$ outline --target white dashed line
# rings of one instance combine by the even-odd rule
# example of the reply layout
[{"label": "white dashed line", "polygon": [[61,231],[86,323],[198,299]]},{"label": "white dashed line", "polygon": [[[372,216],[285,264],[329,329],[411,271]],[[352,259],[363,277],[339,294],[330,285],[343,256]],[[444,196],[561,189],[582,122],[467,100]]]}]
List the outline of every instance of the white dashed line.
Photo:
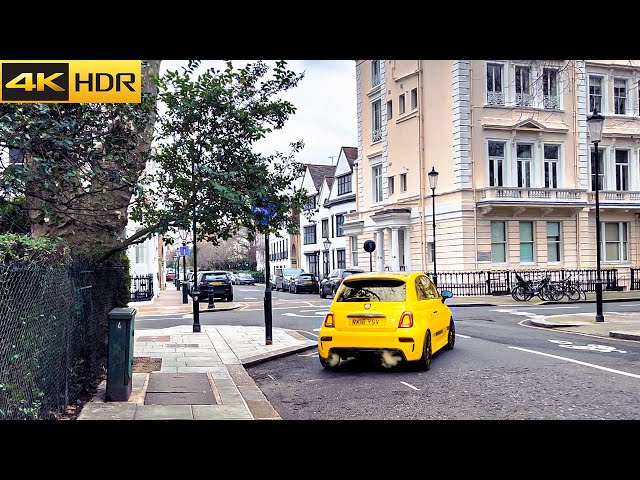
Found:
[{"label": "white dashed line", "polygon": [[406,386],[415,390],[420,391],[420,389],[406,382],[402,381],[400,383],[404,384]]}]

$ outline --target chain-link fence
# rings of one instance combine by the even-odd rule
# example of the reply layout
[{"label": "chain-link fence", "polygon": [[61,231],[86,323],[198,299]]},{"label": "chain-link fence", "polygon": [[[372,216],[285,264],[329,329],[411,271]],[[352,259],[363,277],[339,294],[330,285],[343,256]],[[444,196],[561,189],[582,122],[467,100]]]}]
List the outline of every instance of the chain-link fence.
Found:
[{"label": "chain-link fence", "polygon": [[0,419],[52,419],[92,387],[105,371],[108,352],[108,313],[112,308],[125,306],[122,301],[128,301],[128,290],[123,297],[123,286],[128,273],[124,267],[49,267],[38,265],[13,264],[0,266]]}]

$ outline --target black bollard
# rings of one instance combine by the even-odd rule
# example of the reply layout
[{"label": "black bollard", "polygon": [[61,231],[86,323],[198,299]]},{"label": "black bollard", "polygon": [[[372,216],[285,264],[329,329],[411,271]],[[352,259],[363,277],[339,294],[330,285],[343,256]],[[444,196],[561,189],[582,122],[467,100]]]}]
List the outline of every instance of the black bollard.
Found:
[{"label": "black bollard", "polygon": [[213,292],[211,288],[210,288],[208,292],[208,308],[210,309],[215,308]]}]

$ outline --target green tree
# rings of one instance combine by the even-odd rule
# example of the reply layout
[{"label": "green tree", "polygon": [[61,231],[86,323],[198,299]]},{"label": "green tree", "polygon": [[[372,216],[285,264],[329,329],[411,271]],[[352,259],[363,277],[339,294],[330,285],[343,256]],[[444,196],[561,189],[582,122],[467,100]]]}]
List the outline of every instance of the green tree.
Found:
[{"label": "green tree", "polygon": [[[300,211],[306,199],[305,191],[292,189],[291,185],[302,173],[303,167],[294,156],[303,146],[302,140],[291,144],[292,150],[287,154],[276,152],[269,156],[254,152],[254,144],[272,131],[282,128],[287,120],[295,111],[294,105],[281,98],[281,94],[296,86],[303,76],[288,70],[284,61],[278,61],[272,71],[265,62],[258,61],[236,70],[229,60],[221,71],[211,68],[199,73],[200,61],[190,61],[182,71],[169,71],[159,81],[159,99],[166,107],[166,112],[159,117],[158,132],[152,157],[161,167],[157,173],[150,176],[132,209],[132,218],[146,226],[161,226],[167,230],[188,229],[195,217],[199,238],[217,245],[245,227],[249,240],[255,238],[258,223],[260,232],[275,231],[281,227],[293,232],[298,228],[292,212]],[[269,205],[271,213],[268,224],[261,224],[252,207]]]}]

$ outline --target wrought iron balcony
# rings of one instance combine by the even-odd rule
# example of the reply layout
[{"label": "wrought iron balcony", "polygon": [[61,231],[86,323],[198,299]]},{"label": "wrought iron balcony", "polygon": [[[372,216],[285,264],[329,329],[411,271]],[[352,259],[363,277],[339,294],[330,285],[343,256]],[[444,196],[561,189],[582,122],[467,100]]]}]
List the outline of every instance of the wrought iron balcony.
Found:
[{"label": "wrought iron balcony", "polygon": [[516,106],[521,107],[531,107],[533,104],[533,97],[531,94],[525,93],[516,93]]},{"label": "wrought iron balcony", "polygon": [[379,129],[374,129],[372,132],[372,142],[382,141],[382,130],[381,128]]},{"label": "wrought iron balcony", "polygon": [[500,92],[488,92],[487,95],[487,104],[490,105],[499,105],[503,106],[505,104],[505,100],[504,93]]},{"label": "wrought iron balcony", "polygon": [[544,95],[543,101],[543,105],[545,109],[560,109],[560,105],[559,96],[557,95]]}]

